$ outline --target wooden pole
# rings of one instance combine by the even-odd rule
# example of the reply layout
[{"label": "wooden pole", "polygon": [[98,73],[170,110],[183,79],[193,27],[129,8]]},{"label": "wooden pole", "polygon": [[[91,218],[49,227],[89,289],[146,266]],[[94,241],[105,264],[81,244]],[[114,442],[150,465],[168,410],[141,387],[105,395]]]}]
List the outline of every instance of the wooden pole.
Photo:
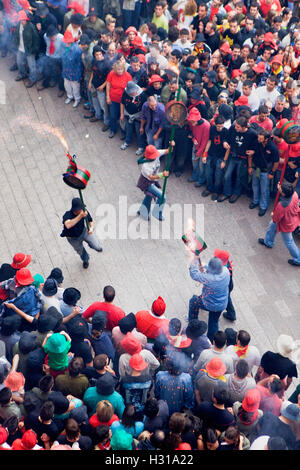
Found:
[{"label": "wooden pole", "polygon": [[[82,204],[84,212],[86,209],[85,203],[84,202],[82,193],[81,189],[78,189],[79,194]],[[88,221],[88,219],[89,218],[85,217],[85,221],[87,230],[89,231],[90,229]]]}]

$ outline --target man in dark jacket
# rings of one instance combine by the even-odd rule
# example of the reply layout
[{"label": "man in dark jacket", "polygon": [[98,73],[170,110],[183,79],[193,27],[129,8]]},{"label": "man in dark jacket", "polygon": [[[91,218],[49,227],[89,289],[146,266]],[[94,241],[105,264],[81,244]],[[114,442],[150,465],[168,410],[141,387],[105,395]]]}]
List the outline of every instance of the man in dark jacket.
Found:
[{"label": "man in dark jacket", "polygon": [[39,49],[39,36],[37,31],[33,24],[30,21],[25,11],[20,9],[18,16],[19,21],[16,30],[14,40],[17,53],[17,64],[19,73],[15,80],[18,81],[24,80],[27,76],[27,67],[29,70],[29,79],[26,85],[27,89],[31,87],[37,82],[37,74],[36,61],[35,57]]}]

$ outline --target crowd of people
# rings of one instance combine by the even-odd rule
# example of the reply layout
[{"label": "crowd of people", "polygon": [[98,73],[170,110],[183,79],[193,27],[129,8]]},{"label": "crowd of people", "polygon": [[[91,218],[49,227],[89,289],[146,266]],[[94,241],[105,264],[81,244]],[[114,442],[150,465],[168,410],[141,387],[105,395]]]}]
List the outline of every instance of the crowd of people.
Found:
[{"label": "crowd of people", "polygon": [[[66,287],[61,269],[55,266],[46,278],[40,273],[32,274],[30,254],[16,253],[11,262],[3,263],[0,268],[1,323],[0,334],[0,450],[158,450],[166,452],[185,450],[295,450],[300,448],[300,405],[297,367],[300,357],[299,342],[284,333],[278,337],[275,350],[259,351],[247,330],[220,329],[217,322],[211,328],[211,311],[208,322],[199,319],[194,307],[190,312],[187,325],[183,325],[179,318],[168,318],[168,307],[161,296],[139,311],[127,313],[115,303],[116,292],[113,286],[108,285],[103,288],[103,300],[94,302],[86,307],[81,304],[81,292],[75,287]],[[207,268],[203,299],[202,309],[213,310],[212,300],[220,311],[222,301],[219,289],[208,289],[214,274],[223,273],[228,283],[232,271],[227,252],[216,250]],[[195,261],[190,269],[195,273]],[[214,283],[219,282],[219,277],[214,277]]]},{"label": "crowd of people", "polygon": [[[144,164],[144,178],[156,179],[173,173],[180,178],[190,166],[192,171],[189,181],[202,188],[201,195],[221,203],[226,200],[233,204],[243,193],[251,197],[250,209],[258,208],[262,217],[276,194],[282,171],[285,167],[280,201],[265,238],[258,242],[272,248],[278,228],[293,258],[290,264],[300,265],[300,254],[292,239],[292,233],[299,224],[299,142],[287,145],[279,129],[283,122],[299,123],[300,4],[276,0],[180,1],[93,0],[65,1],[0,0],[0,52],[14,59],[10,68],[28,89],[35,86],[39,92],[52,87],[58,87],[58,95],[75,108],[83,103],[86,113],[82,117],[95,125],[103,120],[102,132],[113,138],[119,133],[124,151],[136,142],[136,153]],[[80,302],[81,292],[75,287],[65,287],[62,270],[56,266],[49,275],[31,273],[31,255],[18,253],[0,269],[0,450],[160,450],[166,452],[185,450],[292,450],[300,448],[300,384],[293,391],[291,385],[298,380],[299,343],[284,333],[277,338],[276,351],[259,351],[247,330],[219,329],[220,314],[234,322],[236,314],[230,295],[233,287],[231,266],[228,252],[217,250],[205,270],[195,257],[190,267],[190,277],[203,284],[202,294],[190,300],[187,324],[168,316],[168,307],[161,296],[137,312],[128,313],[114,303],[116,289],[108,285],[103,288],[103,300],[84,307]],[[186,119],[176,126],[170,170],[158,173],[157,159],[168,153],[172,127],[167,118],[168,102],[179,100],[186,106]],[[88,268],[88,254],[68,239],[82,258],[84,268]],[[199,319],[199,309],[208,311],[208,322]],[[154,191],[147,200],[148,183],[144,204],[149,209]],[[93,244],[96,251],[102,251],[100,244]]]},{"label": "crowd of people", "polygon": [[287,144],[277,127],[288,119],[299,125],[299,80],[300,42],[299,1],[289,2],[285,0],[208,1],[182,0],[177,1],[91,0],[72,1],[67,4],[66,0],[31,1],[25,0],[1,0],[0,49],[3,57],[9,53],[14,60],[10,69],[17,71],[16,81],[24,80],[26,88],[36,85],[38,91],[57,86],[59,96],[65,96],[65,103],[77,108],[82,101],[87,113],[82,115],[92,123],[103,121],[102,131],[113,139],[120,128],[121,149],[125,150],[136,141],[138,156],[142,156],[148,144],[160,149],[168,148],[172,126],[166,116],[169,102],[176,99],[184,103],[187,109],[185,119],[176,128],[170,171],[179,178],[188,167],[192,167],[192,173],[188,181],[202,188],[201,195],[220,202],[227,200],[232,204],[244,193],[251,198],[249,209],[258,208],[258,215],[263,216],[276,193],[282,170],[285,168],[284,178],[299,192],[299,143]]}]

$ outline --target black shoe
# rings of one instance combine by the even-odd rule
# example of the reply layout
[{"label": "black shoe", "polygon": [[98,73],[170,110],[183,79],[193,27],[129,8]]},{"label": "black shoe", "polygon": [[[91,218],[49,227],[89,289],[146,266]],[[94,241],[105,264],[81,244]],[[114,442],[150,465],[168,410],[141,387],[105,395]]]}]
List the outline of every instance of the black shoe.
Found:
[{"label": "black shoe", "polygon": [[84,261],[83,264],[83,268],[86,269],[89,267],[89,262],[88,261]]},{"label": "black shoe", "polygon": [[15,79],[16,82],[20,81],[25,80],[26,77],[21,77],[23,76],[18,75]]},{"label": "black shoe", "polygon": [[102,132],[106,132],[109,128],[109,125],[104,125],[102,128]]},{"label": "black shoe", "polygon": [[183,173],[181,172],[176,172],[174,173],[177,178],[181,176]]},{"label": "black shoe", "polygon": [[89,113],[91,114],[84,114],[84,119],[90,119],[94,117],[95,116],[94,113]]},{"label": "black shoe", "polygon": [[211,197],[211,200],[216,201],[218,198],[218,194],[217,193],[213,193]]},{"label": "black shoe", "polygon": [[249,206],[249,209],[253,209],[257,207],[259,205],[253,202],[251,202]]},{"label": "black shoe", "polygon": [[217,202],[222,202],[230,198],[228,197],[230,196],[219,195],[217,199]]},{"label": "black shoe", "polygon": [[224,312],[223,315],[224,318],[230,321],[234,321],[237,319],[235,318],[231,318],[233,317],[229,316],[227,312]]},{"label": "black shoe", "polygon": [[273,248],[265,244],[265,242],[263,238],[259,238],[258,241],[261,245],[263,245],[268,248]]},{"label": "black shoe", "polygon": [[59,90],[57,96],[60,97],[64,96],[65,92],[65,90]]},{"label": "black shoe", "polygon": [[300,264],[296,263],[295,262],[293,259],[289,259],[288,262],[290,265],[298,266],[299,268]]},{"label": "black shoe", "polygon": [[210,191],[206,190],[205,190],[201,193],[202,197],[206,197],[210,195],[211,194]]},{"label": "black shoe", "polygon": [[109,138],[113,138],[115,135],[115,133],[111,131],[110,130],[109,137]]},{"label": "black shoe", "polygon": [[92,116],[89,120],[89,122],[97,122],[101,120],[95,117],[97,116]]},{"label": "black shoe", "polygon": [[239,199],[240,195],[233,195],[229,198],[229,202],[231,203],[234,203]]},{"label": "black shoe", "polygon": [[9,70],[11,71],[15,71],[18,70],[17,64],[15,64],[11,66]]},{"label": "black shoe", "polygon": [[120,140],[122,141],[125,140],[126,136],[126,134],[122,133],[120,136]]},{"label": "black shoe", "polygon": [[30,88],[34,86],[36,83],[37,82],[33,82],[29,80],[28,81],[25,86],[26,88]]},{"label": "black shoe", "polygon": [[261,209],[259,209],[258,215],[261,217],[265,215],[266,211],[266,208],[265,210]]}]

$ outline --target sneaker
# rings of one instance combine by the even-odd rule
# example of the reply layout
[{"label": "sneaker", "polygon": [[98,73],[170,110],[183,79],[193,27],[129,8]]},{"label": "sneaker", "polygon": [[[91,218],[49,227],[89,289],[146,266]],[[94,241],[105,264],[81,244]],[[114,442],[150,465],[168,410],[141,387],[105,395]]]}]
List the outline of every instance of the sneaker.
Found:
[{"label": "sneaker", "polygon": [[260,217],[264,216],[266,212],[267,209],[264,210],[260,208],[258,214]]},{"label": "sneaker", "polygon": [[79,106],[80,102],[80,100],[75,100],[74,105],[73,103],[73,108],[77,108]]},{"label": "sneaker", "polygon": [[72,100],[71,98],[66,98],[65,103],[66,104],[70,104]]},{"label": "sneaker", "polygon": [[18,68],[17,64],[13,64],[9,69],[11,71],[17,71],[18,69]]},{"label": "sneaker", "polygon": [[88,261],[84,261],[83,264],[83,268],[86,269],[89,267],[89,262]]},{"label": "sneaker", "polygon": [[144,153],[144,149],[142,148],[138,148],[137,152],[136,150],[136,155],[139,156],[140,156]]},{"label": "sneaker", "polygon": [[263,238],[259,238],[258,241],[258,243],[265,246],[266,247],[271,249],[272,247],[269,246],[265,244],[265,242]]},{"label": "sneaker", "polygon": [[288,263],[291,265],[296,266],[300,266],[300,263],[296,263],[293,259],[288,259]]},{"label": "sneaker", "polygon": [[216,201],[218,198],[218,194],[217,193],[213,193],[211,197],[211,200]]},{"label": "sneaker", "polygon": [[235,318],[231,318],[233,317],[229,316],[227,312],[224,312],[223,315],[224,318],[230,321],[234,321],[237,319]]},{"label": "sneaker", "polygon": [[258,205],[258,203],[251,202],[249,206],[249,209],[253,209],[257,207]]},{"label": "sneaker", "polygon": [[119,148],[122,150],[124,150],[128,148],[129,146],[130,145],[125,142],[126,143],[122,144],[123,145]]},{"label": "sneaker", "polygon": [[109,136],[109,138],[113,138],[115,135],[116,134],[112,131],[110,131]]},{"label": "sneaker", "polygon": [[210,191],[206,190],[205,190],[201,193],[202,197],[206,197],[210,195],[211,194]]},{"label": "sneaker", "polygon": [[102,128],[102,132],[105,132],[109,129],[109,125],[105,124],[104,125]]}]

